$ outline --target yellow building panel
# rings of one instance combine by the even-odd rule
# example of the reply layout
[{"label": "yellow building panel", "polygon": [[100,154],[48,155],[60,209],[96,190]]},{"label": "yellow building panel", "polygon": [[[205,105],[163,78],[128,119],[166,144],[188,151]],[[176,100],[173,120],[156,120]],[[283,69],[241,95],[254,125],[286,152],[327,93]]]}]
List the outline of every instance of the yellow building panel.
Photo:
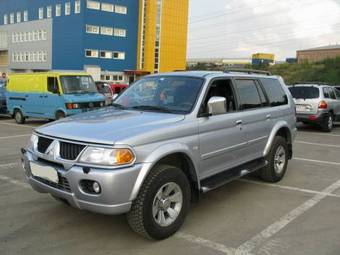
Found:
[{"label": "yellow building panel", "polygon": [[275,60],[275,56],[274,54],[266,53],[255,53],[257,54],[253,54],[252,57],[254,59],[264,59],[273,61]]}]

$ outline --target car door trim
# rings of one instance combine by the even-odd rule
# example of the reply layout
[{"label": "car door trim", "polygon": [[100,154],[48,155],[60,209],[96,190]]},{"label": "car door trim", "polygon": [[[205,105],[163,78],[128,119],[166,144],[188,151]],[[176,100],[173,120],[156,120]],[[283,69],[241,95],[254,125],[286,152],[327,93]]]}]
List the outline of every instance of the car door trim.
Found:
[{"label": "car door trim", "polygon": [[227,147],[217,150],[207,153],[203,154],[201,157],[202,160],[204,160],[218,156],[225,153],[226,152],[235,150],[248,144],[246,143],[248,142],[244,142],[242,143]]}]

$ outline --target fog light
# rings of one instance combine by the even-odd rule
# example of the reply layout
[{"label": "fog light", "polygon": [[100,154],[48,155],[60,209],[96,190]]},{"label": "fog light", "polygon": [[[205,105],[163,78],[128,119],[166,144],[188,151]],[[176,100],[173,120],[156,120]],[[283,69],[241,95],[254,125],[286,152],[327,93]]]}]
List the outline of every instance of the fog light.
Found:
[{"label": "fog light", "polygon": [[92,187],[94,191],[94,192],[98,194],[99,192],[100,194],[101,188],[99,184],[100,183],[94,182],[93,183]]}]

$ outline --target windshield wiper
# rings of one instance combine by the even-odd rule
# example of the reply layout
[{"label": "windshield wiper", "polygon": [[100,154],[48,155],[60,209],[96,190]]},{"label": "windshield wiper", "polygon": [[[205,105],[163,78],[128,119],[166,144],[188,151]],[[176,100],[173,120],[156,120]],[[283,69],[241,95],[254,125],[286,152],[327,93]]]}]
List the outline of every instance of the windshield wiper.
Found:
[{"label": "windshield wiper", "polygon": [[155,111],[167,113],[172,113],[172,111],[167,108],[159,106],[142,105],[138,106],[135,106],[131,108],[133,109],[142,110],[151,111]]}]

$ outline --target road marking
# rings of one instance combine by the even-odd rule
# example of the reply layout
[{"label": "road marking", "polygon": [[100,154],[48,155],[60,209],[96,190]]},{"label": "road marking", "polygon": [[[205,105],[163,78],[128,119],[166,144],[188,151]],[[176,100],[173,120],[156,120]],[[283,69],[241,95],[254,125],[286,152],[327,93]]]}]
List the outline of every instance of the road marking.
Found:
[{"label": "road marking", "polygon": [[326,193],[331,193],[335,191],[340,188],[340,179],[322,191],[323,194],[318,194],[282,217],[276,222],[275,222],[259,233],[238,247],[236,250],[242,254],[246,254],[251,252],[257,247],[262,244],[280,231],[290,223],[303,214],[309,210],[317,204],[322,200],[327,197]]},{"label": "road marking", "polygon": [[314,194],[314,195],[318,194],[327,196],[332,197],[340,198],[340,195],[332,194],[333,193],[328,193],[317,191],[306,189],[289,186],[267,183],[256,181],[245,179],[240,179],[237,181],[239,181],[252,184],[266,186],[270,187],[283,189],[288,190],[301,192],[303,193]]},{"label": "road marking", "polygon": [[298,131],[298,135],[300,133],[305,134],[309,134],[316,135],[325,136],[336,137],[340,137],[340,135],[334,134],[327,134],[314,132],[310,132]]},{"label": "road marking", "polygon": [[15,126],[25,128],[37,128],[37,126],[25,125],[27,124],[23,125],[23,124],[21,125],[13,123],[4,122],[0,122],[0,126],[1,124],[6,125]]},{"label": "road marking", "polygon": [[326,144],[318,143],[314,143],[303,141],[297,140],[293,143],[303,144],[310,145],[320,146],[327,147],[336,148],[340,148],[340,146],[338,145]]},{"label": "road marking", "polygon": [[302,158],[297,158],[295,157],[293,158],[294,160],[303,161],[317,163],[324,164],[333,165],[340,166],[340,163],[336,162],[328,161],[323,161],[310,159]]},{"label": "road marking", "polygon": [[0,180],[5,181],[7,182],[23,188],[31,188],[29,187],[31,186],[26,183],[13,179],[3,175],[0,175]]},{"label": "road marking", "polygon": [[18,138],[23,137],[27,137],[32,135],[30,134],[24,134],[22,135],[8,136],[6,136],[0,137],[0,140],[7,139]]},{"label": "road marking", "polygon": [[2,164],[0,165],[0,169],[5,168],[9,169],[10,168],[16,167],[21,164],[17,163],[9,163],[7,164]]},{"label": "road marking", "polygon": [[[175,235],[175,237],[186,240],[187,241],[196,244],[200,245],[200,246],[212,249],[216,251],[218,251],[228,255],[235,255],[236,253],[237,252],[236,249],[228,247],[225,246],[225,245],[218,243],[199,237],[189,234],[181,232],[177,232]],[[247,255],[250,253],[237,253],[239,255],[244,254],[244,255],[248,254]]]}]

